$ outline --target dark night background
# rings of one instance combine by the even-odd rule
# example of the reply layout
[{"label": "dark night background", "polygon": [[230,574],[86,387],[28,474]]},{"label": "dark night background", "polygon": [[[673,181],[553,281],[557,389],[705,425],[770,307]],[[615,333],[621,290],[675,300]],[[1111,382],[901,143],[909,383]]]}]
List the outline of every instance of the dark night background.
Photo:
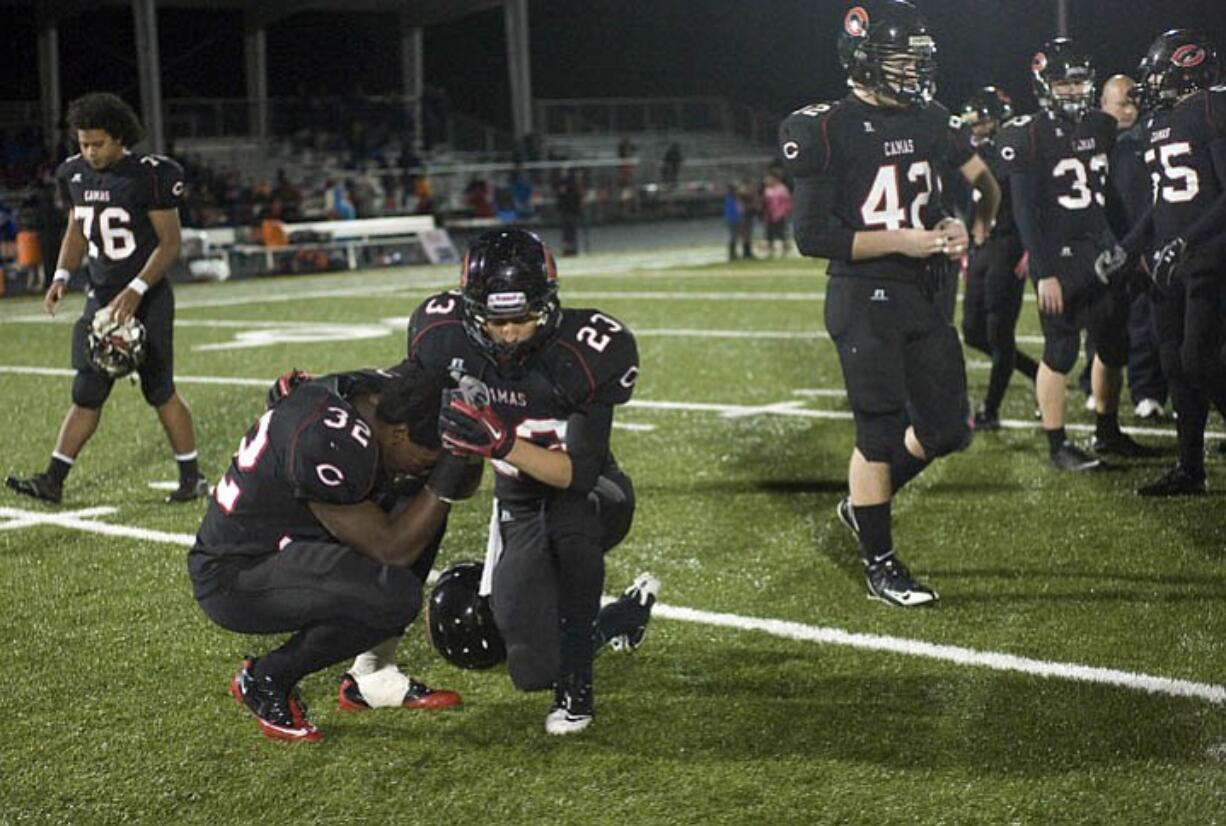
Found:
[{"label": "dark night background", "polygon": [[[574,97],[715,96],[731,98],[775,117],[812,100],[842,96],[844,88],[833,45],[847,3],[822,0],[533,0],[530,9],[533,93],[538,98]],[[931,0],[919,2],[938,38],[941,100],[954,106],[975,86],[993,82],[1024,100],[1029,97],[1028,56],[1055,31],[1056,0]],[[305,83],[322,94],[348,92],[356,86],[371,94],[399,91],[397,26],[391,15],[308,12],[282,20],[268,29],[270,93],[290,97]],[[447,89],[454,109],[508,128],[510,121],[502,9],[494,9],[425,30],[426,83]],[[1198,27],[1226,47],[1226,0],[1183,0],[1164,4],[1119,0],[1069,0],[1070,33],[1096,56],[1100,80],[1115,71],[1131,71],[1156,33],[1173,26]],[[227,12],[159,9],[163,97],[243,97],[242,15]],[[93,89],[114,90],[138,102],[131,10],[114,5],[64,20],[60,27],[61,71],[64,100]],[[38,100],[35,30],[29,8],[5,6],[0,41],[6,100]]]}]

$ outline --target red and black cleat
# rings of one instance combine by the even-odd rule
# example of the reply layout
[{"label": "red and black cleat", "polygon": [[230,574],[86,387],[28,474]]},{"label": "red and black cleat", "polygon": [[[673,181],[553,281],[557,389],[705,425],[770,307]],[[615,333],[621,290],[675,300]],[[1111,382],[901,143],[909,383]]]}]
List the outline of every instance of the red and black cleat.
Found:
[{"label": "red and black cleat", "polygon": [[[400,706],[406,709],[437,709],[453,707],[461,703],[460,695],[453,691],[430,688],[410,677],[408,686]],[[373,708],[364,698],[354,677],[346,672],[341,680],[338,692],[338,709],[346,711],[367,711]]]},{"label": "red and black cleat", "polygon": [[322,733],[307,719],[307,709],[296,688],[286,693],[276,688],[268,677],[259,680],[252,672],[255,660],[249,657],[231,682],[230,691],[238,703],[252,713],[265,736],[282,740],[316,742],[322,739]]}]

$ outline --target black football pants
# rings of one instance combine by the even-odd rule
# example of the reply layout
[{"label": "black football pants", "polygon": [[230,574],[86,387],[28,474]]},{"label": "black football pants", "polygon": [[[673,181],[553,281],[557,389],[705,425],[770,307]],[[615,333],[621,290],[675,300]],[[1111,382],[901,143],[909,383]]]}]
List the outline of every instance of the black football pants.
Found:
[{"label": "black football pants", "polygon": [[260,658],[259,673],[269,675],[276,684],[288,690],[304,676],[347,660],[400,633],[420,612],[424,577],[433,562],[442,533],[412,569],[381,564],[343,545],[329,542],[294,541],[278,552],[248,557],[239,553],[218,553],[196,548],[189,556],[188,566],[200,608],[219,626],[241,634],[294,633],[283,645]]},{"label": "black football pants", "polygon": [[1016,327],[1023,301],[1026,281],[1016,276],[1014,269],[1023,252],[1016,236],[992,237],[982,245],[972,250],[969,262],[963,308],[962,333],[967,344],[991,357],[992,362],[988,389],[983,405],[987,413],[996,413],[999,409],[1014,369],[1034,382],[1038,364],[1029,356],[1016,350]]}]

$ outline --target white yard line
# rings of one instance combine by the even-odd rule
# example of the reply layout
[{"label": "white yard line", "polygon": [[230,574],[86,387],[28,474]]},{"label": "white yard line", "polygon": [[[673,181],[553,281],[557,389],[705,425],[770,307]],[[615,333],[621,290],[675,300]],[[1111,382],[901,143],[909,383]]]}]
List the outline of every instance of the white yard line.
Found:
[{"label": "white yard line", "polygon": [[[740,418],[756,415],[774,415],[813,419],[852,420],[851,411],[813,409],[799,407],[803,402],[790,399],[759,405],[748,405],[700,402],[658,401],[633,399],[624,406],[630,409],[715,413],[725,418]],[[175,377],[176,383],[267,387],[273,379],[183,375]],[[0,365],[0,373],[24,374],[54,377],[71,377],[75,373],[70,369]],[[1126,426],[1121,428],[1124,432],[1136,435],[1174,438],[1175,429],[1144,426]],[[1001,424],[1004,428],[1021,430],[1038,429],[1042,425],[1034,421],[1004,419]],[[1094,426],[1089,424],[1068,423],[1065,428],[1074,432],[1094,432]],[[1226,431],[1206,430],[1206,439],[1226,439]],[[654,426],[623,423],[621,430],[649,430]],[[820,394],[834,396],[840,391],[829,389]]]},{"label": "white yard line", "polygon": [[[1070,681],[1095,683],[1175,697],[1200,699],[1219,704],[1226,703],[1226,686],[1158,676],[1074,663],[1043,660],[918,640],[863,633],[776,619],[750,617],[658,603],[652,611],[655,617],[744,631],[754,631],[792,640],[926,658],[960,665],[973,666]],[[49,526],[95,534],[189,547],[194,543],[194,534],[178,534],[98,521],[96,517],[112,515],[118,511],[110,506],[71,512],[49,512],[0,507],[0,519],[11,520],[0,524],[18,527]],[[606,603],[615,597],[605,597]]]}]

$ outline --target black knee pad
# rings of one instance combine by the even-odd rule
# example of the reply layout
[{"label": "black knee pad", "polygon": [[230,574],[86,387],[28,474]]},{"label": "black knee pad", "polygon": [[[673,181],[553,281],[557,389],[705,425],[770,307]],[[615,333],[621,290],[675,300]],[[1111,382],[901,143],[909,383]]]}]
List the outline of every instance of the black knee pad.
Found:
[{"label": "black knee pad", "polygon": [[1067,375],[1072,369],[1077,359],[1080,346],[1079,340],[1075,331],[1066,331],[1056,332],[1053,331],[1046,333],[1042,360],[1051,370],[1062,375]]},{"label": "black knee pad", "polygon": [[160,378],[148,383],[142,375],[141,382],[141,390],[146,401],[150,406],[159,407],[168,402],[175,392],[175,385],[169,377]]},{"label": "black knee pad", "polygon": [[557,679],[560,668],[560,649],[556,644],[552,649],[548,650],[528,644],[520,644],[507,646],[507,662],[508,672],[516,689],[524,692],[539,691],[551,688]]},{"label": "black knee pad", "polygon": [[933,459],[964,450],[969,447],[973,439],[974,432],[966,418],[960,418],[943,424],[939,430],[923,434],[920,442],[928,459]]},{"label": "black knee pad", "polygon": [[363,618],[363,622],[382,631],[390,631],[393,635],[399,633],[416,619],[421,610],[423,585],[421,580],[408,569],[385,565],[380,581],[380,586],[369,598],[370,613],[368,617]]},{"label": "black knee pad", "polygon": [[632,525],[636,506],[636,499],[633,485],[629,477],[619,471],[614,471],[601,474],[589,497],[594,499],[597,506],[601,528],[600,546],[602,551],[606,552],[617,546],[627,535]]},{"label": "black knee pad", "polygon": [[855,411],[856,435],[856,447],[869,462],[889,463],[898,447],[903,441],[907,425],[907,418],[904,410],[885,413],[868,413],[860,411]]},{"label": "black knee pad", "polygon": [[74,378],[72,389],[72,402],[79,407],[95,410],[101,408],[109,396],[113,385],[113,381],[100,373],[90,369],[78,371]]}]

